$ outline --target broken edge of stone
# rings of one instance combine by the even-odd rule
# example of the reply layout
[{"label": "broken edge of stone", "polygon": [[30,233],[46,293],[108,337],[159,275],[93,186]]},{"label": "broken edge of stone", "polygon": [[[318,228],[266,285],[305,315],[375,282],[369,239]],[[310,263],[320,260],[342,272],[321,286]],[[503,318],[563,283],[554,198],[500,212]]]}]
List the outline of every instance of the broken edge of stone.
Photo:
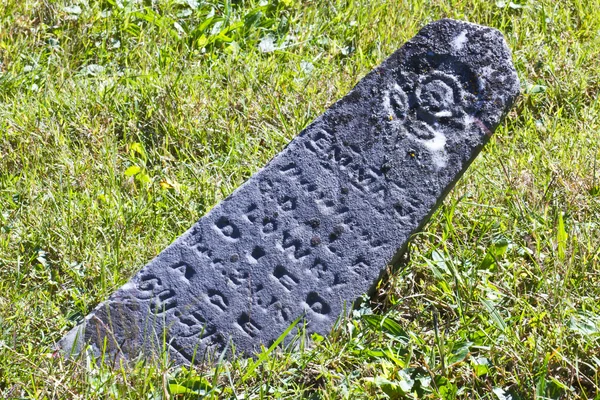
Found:
[{"label": "broken edge of stone", "polygon": [[[390,56],[370,73],[395,60],[403,50],[406,45],[411,43],[419,44],[421,40],[426,39],[431,30],[442,29],[447,30],[449,26],[455,25],[470,26],[480,30],[486,30],[495,36],[495,40],[499,46],[499,51],[504,52],[507,60],[512,60],[512,53],[502,33],[497,29],[469,22],[444,18],[430,23],[423,27],[416,35]],[[86,349],[86,345],[84,342],[86,322],[95,317],[96,313],[104,307],[108,307],[112,300],[108,299],[97,306],[75,327],[70,330],[55,346],[66,358],[77,357],[81,356]],[[481,127],[487,134],[487,142],[496,128],[506,115],[520,94],[520,83],[514,66],[508,65],[513,68],[509,72],[512,76],[513,87],[504,89],[513,96],[507,99],[507,106],[498,113],[488,112],[486,119],[481,121]],[[462,175],[461,172],[438,200],[438,206]],[[408,243],[404,243],[396,255],[391,261],[392,265],[397,262],[405,251]],[[436,210],[437,206],[432,209],[430,214],[423,222],[416,231],[420,230],[427,222],[429,218]],[[353,88],[344,98],[352,94]],[[177,243],[177,238],[171,245]],[[466,165],[464,172],[470,165]],[[236,190],[229,197],[235,194]]]}]

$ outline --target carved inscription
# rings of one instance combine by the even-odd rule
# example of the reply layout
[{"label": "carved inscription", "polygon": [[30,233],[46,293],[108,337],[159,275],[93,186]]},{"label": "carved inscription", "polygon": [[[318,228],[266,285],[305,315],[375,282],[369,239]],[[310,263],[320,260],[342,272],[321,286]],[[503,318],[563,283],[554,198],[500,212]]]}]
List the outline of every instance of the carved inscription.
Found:
[{"label": "carved inscription", "polygon": [[178,335],[184,337],[189,337],[196,336],[200,339],[206,338],[216,333],[216,329],[214,325],[209,324],[202,314],[202,310],[199,309],[183,315],[180,311],[175,312],[175,316],[180,325]]},{"label": "carved inscription", "polygon": [[168,289],[163,291],[158,294],[153,302],[151,302],[151,310],[154,314],[158,314],[163,313],[177,306],[176,292],[172,289]]},{"label": "carved inscription", "polygon": [[246,313],[242,313],[237,320],[237,322],[245,333],[252,337],[256,336],[260,333],[261,327],[260,325],[250,318],[250,316]]},{"label": "carved inscription", "polygon": [[253,263],[257,263],[260,259],[266,255],[266,252],[263,248],[259,246],[255,246],[250,256],[250,261]]},{"label": "carved inscription", "polygon": [[171,266],[172,269],[180,273],[183,278],[188,281],[192,279],[192,278],[196,273],[192,267],[184,262],[179,262]]},{"label": "carved inscription", "polygon": [[275,269],[273,274],[276,279],[281,283],[281,285],[289,291],[293,289],[297,285],[299,281],[294,275],[290,273],[283,266],[278,265]]},{"label": "carved inscription", "polygon": [[331,309],[329,305],[321,297],[318,293],[314,292],[310,292],[306,298],[306,302],[312,311],[318,314],[326,315],[330,313]]},{"label": "carved inscription", "polygon": [[210,301],[210,303],[217,307],[223,311],[227,311],[229,302],[227,298],[227,297],[217,290],[212,290],[212,289],[208,291],[208,297]]},{"label": "carved inscription", "polygon": [[231,222],[227,217],[223,216],[216,221],[215,226],[225,237],[233,239],[239,239],[241,235],[239,230],[237,226]]}]

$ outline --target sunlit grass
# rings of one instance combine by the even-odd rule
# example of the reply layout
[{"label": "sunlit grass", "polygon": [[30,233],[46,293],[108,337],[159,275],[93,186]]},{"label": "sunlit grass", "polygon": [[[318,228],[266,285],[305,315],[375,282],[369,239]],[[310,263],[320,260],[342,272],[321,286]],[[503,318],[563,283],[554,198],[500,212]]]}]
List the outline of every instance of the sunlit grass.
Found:
[{"label": "sunlit grass", "polygon": [[[353,398],[394,397],[488,399],[597,398],[600,381],[600,153],[597,140],[600,129],[600,3],[596,1],[281,1],[277,2],[239,1],[7,1],[0,3],[0,397],[57,398]],[[380,286],[375,296],[349,320],[343,320],[329,337],[302,341],[294,351],[271,353],[260,361],[238,359],[188,370],[171,368],[167,360],[142,361],[130,367],[112,368],[65,361],[53,353],[53,344],[109,294],[284,147],[288,141],[426,23],[442,17],[464,19],[498,28],[506,35],[524,89],[522,99],[422,233],[411,242],[408,261]]]}]

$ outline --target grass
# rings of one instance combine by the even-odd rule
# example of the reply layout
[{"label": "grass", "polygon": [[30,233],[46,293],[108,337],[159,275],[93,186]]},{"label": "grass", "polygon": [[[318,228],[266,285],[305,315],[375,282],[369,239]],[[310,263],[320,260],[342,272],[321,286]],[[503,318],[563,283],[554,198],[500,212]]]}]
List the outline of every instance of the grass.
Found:
[{"label": "grass", "polygon": [[[61,398],[306,398],[596,399],[600,397],[600,153],[597,142],[600,128],[600,1],[424,1],[253,1],[5,0],[0,5],[0,398]],[[509,43],[525,94],[422,233],[413,238],[405,265],[379,286],[376,295],[328,336],[300,342],[296,351],[265,353],[257,361],[236,359],[211,366],[175,369],[164,359],[115,368],[65,362],[51,347],[72,326],[175,238],[282,149],[288,141],[426,23],[442,17],[463,19],[500,28]]]}]

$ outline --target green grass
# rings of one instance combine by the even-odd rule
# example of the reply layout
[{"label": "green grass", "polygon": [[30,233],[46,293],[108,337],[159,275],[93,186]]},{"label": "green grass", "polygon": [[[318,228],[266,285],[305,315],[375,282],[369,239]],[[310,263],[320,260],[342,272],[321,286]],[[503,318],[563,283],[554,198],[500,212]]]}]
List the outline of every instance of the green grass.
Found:
[{"label": "green grass", "polygon": [[[0,3],[0,398],[238,398],[367,398],[488,399],[600,399],[600,149],[600,1],[536,1],[283,1],[261,4],[257,1],[123,1],[5,0]],[[275,351],[255,361],[240,359],[189,369],[173,369],[165,359],[114,369],[64,361],[51,347],[83,316],[284,147],[305,126],[349,90],[363,76],[430,21],[443,17],[463,19],[500,28],[509,42],[525,94],[422,233],[412,239],[408,260],[353,317],[341,321],[329,337],[300,342],[296,351]]]}]

